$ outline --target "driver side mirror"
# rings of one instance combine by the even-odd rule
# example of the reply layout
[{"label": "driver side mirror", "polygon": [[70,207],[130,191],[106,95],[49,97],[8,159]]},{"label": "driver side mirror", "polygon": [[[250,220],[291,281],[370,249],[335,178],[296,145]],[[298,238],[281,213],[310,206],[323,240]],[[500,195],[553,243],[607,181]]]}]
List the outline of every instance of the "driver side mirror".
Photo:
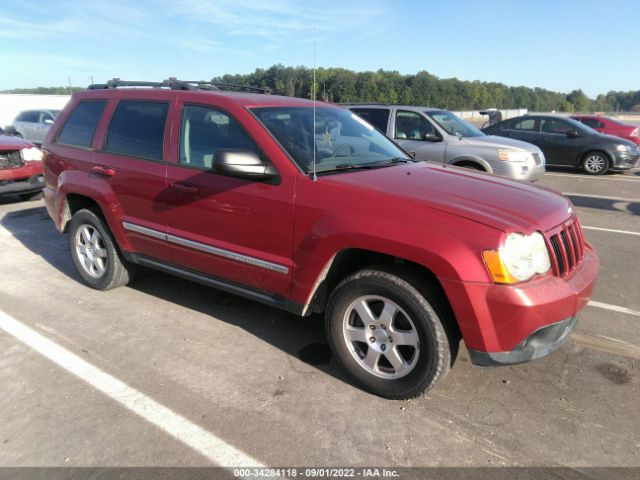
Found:
[{"label": "driver side mirror", "polygon": [[425,133],[423,137],[423,140],[430,142],[438,142],[442,141],[442,138],[439,136],[433,133]]},{"label": "driver side mirror", "polygon": [[46,119],[44,119],[43,123],[47,125],[51,125],[55,122],[52,119],[48,118]]},{"label": "driver side mirror", "polygon": [[236,178],[240,178],[248,180],[258,180],[262,181],[274,179],[278,176],[277,172],[274,167],[269,164],[261,158],[254,152],[247,150],[233,149],[217,151],[214,157],[212,168],[214,172]]},{"label": "driver side mirror", "polygon": [[571,130],[568,130],[566,134],[568,138],[576,138],[580,137],[580,136],[579,132],[575,129]]}]

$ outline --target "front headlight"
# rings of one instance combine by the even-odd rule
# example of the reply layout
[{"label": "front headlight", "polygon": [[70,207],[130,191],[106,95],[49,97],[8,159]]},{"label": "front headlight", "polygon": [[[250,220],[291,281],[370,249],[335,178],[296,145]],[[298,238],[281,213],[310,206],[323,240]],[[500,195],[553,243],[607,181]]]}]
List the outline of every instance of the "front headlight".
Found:
[{"label": "front headlight", "polygon": [[20,150],[21,156],[24,161],[42,161],[43,157],[42,151],[36,147],[32,147],[30,148],[25,148]]},{"label": "front headlight", "polygon": [[623,152],[631,151],[632,147],[627,145],[621,144],[615,146],[616,150]]},{"label": "front headlight", "polygon": [[528,236],[518,233],[513,233],[508,235],[502,248],[498,250],[483,251],[483,257],[492,278],[496,283],[516,283],[528,280],[537,274],[547,273],[551,266],[548,252],[543,235],[537,231]]},{"label": "front headlight", "polygon": [[498,152],[498,159],[502,161],[517,162],[526,162],[533,161],[532,155],[528,152],[520,150],[516,150],[500,149]]}]

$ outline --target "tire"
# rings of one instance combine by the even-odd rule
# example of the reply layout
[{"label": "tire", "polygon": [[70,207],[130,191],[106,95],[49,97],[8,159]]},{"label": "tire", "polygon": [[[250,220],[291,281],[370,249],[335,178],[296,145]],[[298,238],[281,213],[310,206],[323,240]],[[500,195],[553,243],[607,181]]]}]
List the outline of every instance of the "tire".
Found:
[{"label": "tire", "polygon": [[590,152],[584,155],[582,162],[582,168],[585,173],[589,175],[600,175],[605,173],[610,167],[610,161],[606,154],[598,151]]},{"label": "tire", "polygon": [[33,201],[41,199],[43,195],[41,191],[35,192],[19,194],[18,196],[21,201]]},{"label": "tire", "polygon": [[70,221],[69,234],[69,244],[71,256],[75,266],[86,285],[98,290],[107,290],[128,284],[133,278],[135,271],[135,265],[125,260],[118,248],[104,220],[93,211],[86,209],[82,209],[75,213]]},{"label": "tire", "polygon": [[[388,399],[409,399],[420,395],[434,386],[447,374],[455,359],[459,344],[459,336],[453,326],[453,321],[436,289],[420,280],[408,270],[392,266],[361,270],[344,279],[332,293],[327,307],[325,323],[330,346],[335,356],[353,379],[367,391]],[[368,312],[363,316],[356,310]],[[369,308],[363,310],[363,303]],[[389,315],[395,308],[395,314]]]}]

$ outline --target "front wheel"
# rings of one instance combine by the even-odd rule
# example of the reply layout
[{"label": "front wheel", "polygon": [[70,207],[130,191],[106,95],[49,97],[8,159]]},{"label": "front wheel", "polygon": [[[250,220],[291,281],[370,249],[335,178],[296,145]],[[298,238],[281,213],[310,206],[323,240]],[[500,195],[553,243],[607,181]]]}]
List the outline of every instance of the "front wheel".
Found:
[{"label": "front wheel", "polygon": [[455,357],[457,346],[455,335],[448,334],[443,318],[446,314],[441,307],[441,302],[433,291],[418,288],[412,277],[397,270],[380,268],[361,270],[343,280],[332,293],[326,314],[326,328],[333,353],[352,377],[368,391],[388,399],[404,399],[416,397],[433,386],[446,375]]},{"label": "front wheel", "polygon": [[103,220],[91,210],[83,209],[73,215],[69,229],[69,240],[70,252],[74,263],[83,280],[88,286],[100,290],[106,290],[128,284],[134,275],[135,266],[123,258],[108,228]]},{"label": "front wheel", "polygon": [[585,155],[582,163],[582,167],[585,173],[591,175],[600,175],[605,173],[609,169],[610,165],[609,160],[605,154],[601,152],[590,152]]}]

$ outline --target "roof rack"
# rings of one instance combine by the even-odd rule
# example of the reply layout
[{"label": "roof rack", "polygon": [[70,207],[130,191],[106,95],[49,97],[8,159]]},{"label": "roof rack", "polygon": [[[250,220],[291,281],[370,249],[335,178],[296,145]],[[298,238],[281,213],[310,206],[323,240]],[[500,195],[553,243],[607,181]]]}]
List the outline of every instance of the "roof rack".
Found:
[{"label": "roof rack", "polygon": [[121,87],[138,87],[169,88],[175,90],[198,90],[221,91],[225,90],[238,91],[248,91],[266,94],[271,94],[272,90],[267,87],[260,87],[229,83],[206,81],[193,81],[179,80],[171,76],[170,78],[161,82],[137,81],[126,81],[118,78],[114,78],[102,84],[92,84],[88,86],[89,90],[109,89]]}]

